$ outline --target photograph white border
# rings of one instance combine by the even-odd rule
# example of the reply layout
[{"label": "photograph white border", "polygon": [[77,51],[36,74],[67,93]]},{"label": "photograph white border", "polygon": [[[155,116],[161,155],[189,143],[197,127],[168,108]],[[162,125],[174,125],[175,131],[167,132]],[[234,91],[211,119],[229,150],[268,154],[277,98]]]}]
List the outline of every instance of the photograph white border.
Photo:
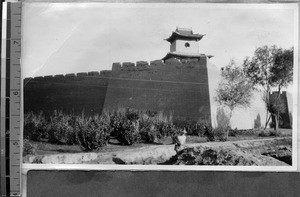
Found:
[{"label": "photograph white border", "polygon": [[[299,142],[297,131],[300,120],[298,117],[298,102],[299,98],[298,91],[299,83],[298,79],[299,75],[298,66],[299,60],[298,55],[299,39],[299,4],[295,3],[283,4],[261,4],[263,3],[255,4],[249,4],[245,3],[237,4],[228,4],[204,3],[201,5],[205,6],[217,8],[229,6],[229,7],[233,8],[237,7],[241,9],[241,4],[246,9],[257,7],[262,9],[271,7],[275,9],[281,9],[283,5],[289,8],[293,7],[295,15],[295,21],[294,28],[295,26],[294,39],[296,44],[294,47],[294,69],[294,73],[293,112],[293,123],[292,146],[292,166],[201,166],[181,165],[177,166],[171,165],[125,165],[83,164],[32,164],[22,163],[22,174],[26,175],[29,170],[78,170],[89,171],[93,170],[100,171],[115,171],[117,170],[122,171],[126,170],[131,171],[252,171],[259,172],[257,171],[266,172],[292,172],[297,170],[300,163],[297,150],[299,154],[297,141]],[[131,6],[130,3],[103,3],[104,5],[108,4],[112,6],[118,6],[126,4],[126,6]],[[152,6],[164,6],[171,3],[149,3]],[[176,3],[176,5],[191,6],[192,3]],[[22,90],[22,99],[21,104],[23,110],[23,97],[24,94]],[[23,124],[23,111],[21,117],[21,124]],[[23,138],[23,127],[21,127],[21,135]],[[134,3],[135,6],[142,5],[138,3]],[[89,3],[87,2],[75,2],[77,3]],[[23,77],[21,84],[23,88]],[[141,3],[144,5],[148,3]],[[66,2],[69,3],[75,3],[73,2]]]}]

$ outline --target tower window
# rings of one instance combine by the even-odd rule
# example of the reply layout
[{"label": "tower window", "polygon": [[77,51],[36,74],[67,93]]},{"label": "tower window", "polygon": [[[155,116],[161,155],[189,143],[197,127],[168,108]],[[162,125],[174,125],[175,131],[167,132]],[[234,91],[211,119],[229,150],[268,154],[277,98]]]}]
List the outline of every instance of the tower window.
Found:
[{"label": "tower window", "polygon": [[185,43],[185,47],[187,48],[191,46],[190,45],[189,43]]}]

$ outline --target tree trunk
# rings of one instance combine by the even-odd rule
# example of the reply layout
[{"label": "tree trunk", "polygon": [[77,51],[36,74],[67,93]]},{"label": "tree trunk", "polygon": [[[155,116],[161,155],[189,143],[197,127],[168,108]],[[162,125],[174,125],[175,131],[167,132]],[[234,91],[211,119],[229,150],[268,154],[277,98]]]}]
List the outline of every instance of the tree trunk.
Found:
[{"label": "tree trunk", "polygon": [[[275,121],[276,121],[274,130],[277,131],[279,127],[279,119],[280,115],[279,117],[279,111],[276,112],[278,113],[275,113],[274,117],[275,115]],[[277,98],[279,104],[280,101],[280,95],[281,87],[279,84],[278,89],[278,93]]]},{"label": "tree trunk", "polygon": [[[268,113],[269,113],[268,109],[266,109],[266,120],[264,130],[266,130],[266,128],[270,119],[270,117]],[[269,101],[268,102],[269,98],[269,88],[267,88],[266,93],[265,103],[268,103]]]},{"label": "tree trunk", "polygon": [[266,120],[264,130],[266,130],[266,128],[270,119],[270,116],[268,116],[268,108],[266,111]]},{"label": "tree trunk", "polygon": [[227,125],[226,139],[227,141],[228,139],[229,131],[228,127],[229,129],[230,124],[231,116],[232,118],[233,109],[230,109],[229,118],[229,125]]},{"label": "tree trunk", "polygon": [[265,125],[264,130],[266,130],[266,128],[269,122],[272,115],[270,114],[267,120]]},{"label": "tree trunk", "polygon": [[274,130],[277,131],[279,127],[279,113],[277,113],[273,116],[275,116],[275,123],[276,121],[275,126]]}]

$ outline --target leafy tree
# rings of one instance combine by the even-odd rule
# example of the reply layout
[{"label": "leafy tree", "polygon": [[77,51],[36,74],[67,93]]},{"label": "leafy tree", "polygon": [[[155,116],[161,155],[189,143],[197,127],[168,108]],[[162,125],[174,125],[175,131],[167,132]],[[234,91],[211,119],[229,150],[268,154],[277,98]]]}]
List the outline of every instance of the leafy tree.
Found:
[{"label": "leafy tree", "polygon": [[[235,62],[232,59],[229,64],[224,68],[222,69],[221,76],[221,80],[216,91],[217,93],[215,99],[220,105],[226,106],[229,110],[229,120],[231,119],[233,111],[238,107],[249,107],[252,95],[253,86],[251,82],[246,78],[244,73],[241,67],[237,67]],[[225,126],[230,126],[228,125],[222,125]],[[227,135],[228,137],[228,133],[227,131]]]},{"label": "leafy tree", "polygon": [[244,70],[246,77],[248,77],[256,87],[262,87],[265,91],[269,93],[271,88],[271,76],[270,69],[273,65],[274,60],[274,56],[278,50],[276,46],[264,46],[256,49],[252,58],[246,57],[243,64]]},{"label": "leafy tree", "polygon": [[[293,70],[293,49],[285,50],[274,45],[272,46],[263,46],[256,49],[252,58],[246,57],[243,64],[244,70],[246,77],[250,79],[255,87],[259,90],[265,91],[263,100],[266,104],[267,111],[265,129],[272,115],[275,117],[277,127],[275,127],[275,130],[278,130],[279,114],[283,109],[280,103],[280,92],[284,86],[285,87],[292,82]],[[270,96],[271,88],[275,87],[279,88],[278,89],[278,93],[277,100],[271,99],[270,101]],[[267,113],[270,112],[270,115]]]},{"label": "leafy tree", "polygon": [[281,91],[283,87],[287,87],[293,80],[293,49],[284,50],[280,48],[274,56],[274,63],[273,67],[271,67],[270,71],[271,75],[270,80],[273,87],[277,87],[278,93],[277,92],[277,97],[273,98],[270,98],[268,103],[270,104],[266,107],[268,107],[270,112],[275,118],[275,130],[277,130],[279,126],[279,121],[280,117],[279,114],[284,112],[286,109],[286,107],[282,101],[282,99],[280,96]]},{"label": "leafy tree", "polygon": [[274,61],[273,65],[270,69],[270,74],[271,74],[270,78],[270,82],[272,86],[272,87],[276,87],[278,88],[278,92],[280,93],[283,87],[287,87],[293,80],[293,47],[292,49],[284,50],[280,48],[277,51],[274,55]]}]

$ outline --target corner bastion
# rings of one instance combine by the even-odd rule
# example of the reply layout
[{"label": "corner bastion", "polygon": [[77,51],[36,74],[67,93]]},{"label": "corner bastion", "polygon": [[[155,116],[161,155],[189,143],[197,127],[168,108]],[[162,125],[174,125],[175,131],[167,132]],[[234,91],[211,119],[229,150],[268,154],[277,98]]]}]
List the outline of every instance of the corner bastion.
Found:
[{"label": "corner bastion", "polygon": [[136,64],[131,62],[117,63],[113,64],[111,75],[109,79],[103,110],[115,110],[118,108],[133,108],[141,110],[161,111],[166,115],[172,114],[174,118],[180,118],[196,120],[202,119],[210,122],[211,117],[210,110],[210,106],[208,82],[207,63],[207,57],[205,56],[198,59],[190,59],[180,60],[173,58],[165,61],[159,60],[149,62],[141,61],[137,62]]}]

